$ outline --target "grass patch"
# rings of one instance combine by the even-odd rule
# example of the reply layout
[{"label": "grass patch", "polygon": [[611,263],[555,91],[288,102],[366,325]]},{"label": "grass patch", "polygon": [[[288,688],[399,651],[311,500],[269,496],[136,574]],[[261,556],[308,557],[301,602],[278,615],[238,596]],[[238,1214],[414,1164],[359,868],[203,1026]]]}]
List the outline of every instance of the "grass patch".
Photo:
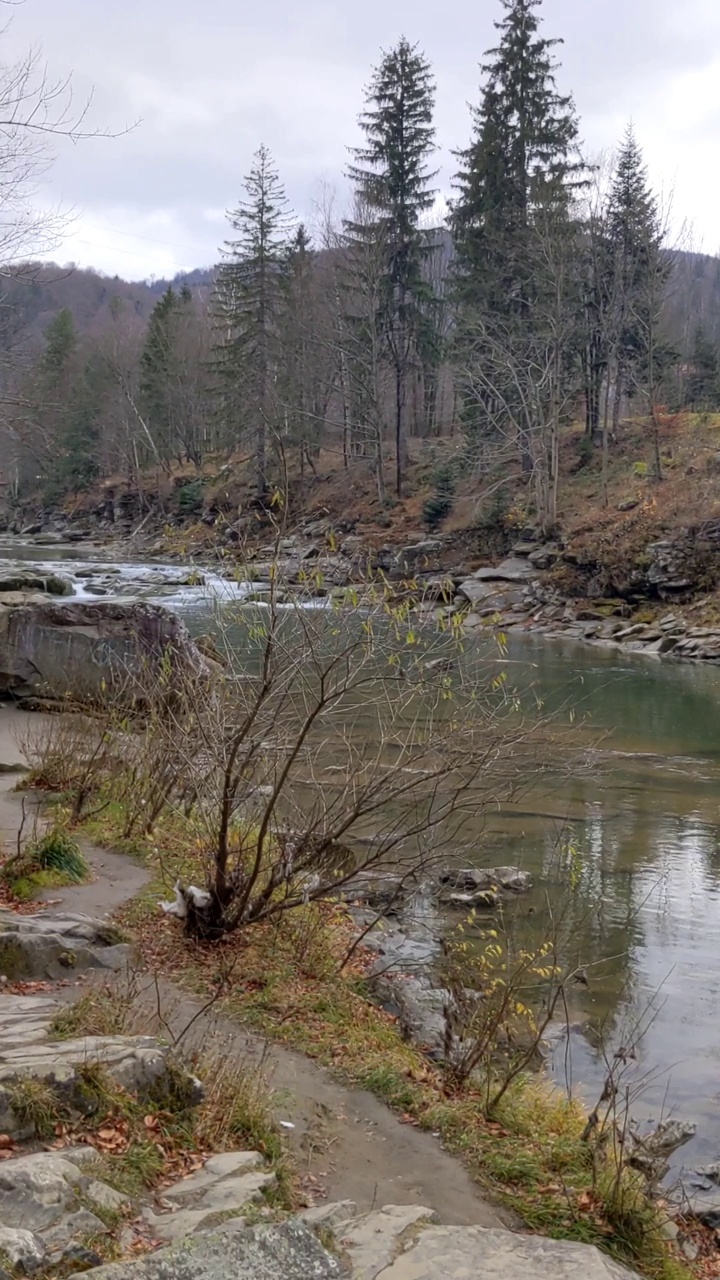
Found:
[{"label": "grass patch", "polygon": [[74,1003],[60,1010],[55,1016],[51,1024],[51,1034],[58,1040],[72,1039],[82,1036],[113,1036],[127,1033],[131,1015],[131,998],[124,993],[107,986],[87,993]]},{"label": "grass patch", "polygon": [[63,877],[66,884],[85,882],[89,877],[89,869],[78,844],[62,827],[55,827],[50,830],[37,842],[30,846],[26,852],[26,857],[43,872],[50,872]]},{"label": "grass patch", "polygon": [[30,1128],[41,1138],[49,1138],[53,1135],[55,1125],[61,1117],[62,1111],[57,1094],[46,1082],[30,1077],[12,1082],[8,1087],[11,1107],[21,1125]]},{"label": "grass patch", "polygon": [[24,903],[32,901],[42,890],[62,887],[87,881],[90,875],[89,868],[77,843],[61,825],[53,826],[40,840],[32,842],[22,853],[7,860],[3,866],[0,874],[11,895],[16,901]]}]

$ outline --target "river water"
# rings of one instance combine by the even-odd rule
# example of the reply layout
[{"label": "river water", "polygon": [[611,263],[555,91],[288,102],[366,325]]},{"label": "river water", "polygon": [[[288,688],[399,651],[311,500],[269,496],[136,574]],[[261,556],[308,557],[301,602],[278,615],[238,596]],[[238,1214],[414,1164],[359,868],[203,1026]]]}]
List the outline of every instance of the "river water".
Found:
[{"label": "river water", "polygon": [[[509,924],[529,944],[543,939],[551,909],[564,902],[567,962],[587,964],[588,984],[574,986],[569,1009],[573,1031],[555,1042],[551,1064],[555,1076],[592,1103],[606,1075],[605,1054],[632,1045],[633,1112],[640,1116],[669,1116],[696,1121],[699,1133],[675,1159],[690,1168],[720,1159],[720,668],[657,661],[589,646],[524,636],[511,636],[506,667],[512,683],[541,697],[546,707],[574,713],[583,747],[591,750],[591,768],[556,776],[551,788],[525,794],[520,803],[485,817],[477,858],[482,865],[519,865],[533,873],[535,888],[512,906]],[[188,573],[187,566],[115,565],[118,594],[138,593],[181,609],[192,631],[208,631],[217,601],[242,595],[244,587],[209,576],[205,587],[171,585]],[[60,552],[28,548],[25,556],[59,572],[80,573],[103,559],[77,548],[67,558]],[[572,894],[557,855],[558,847],[569,842],[577,852],[580,880]],[[77,578],[76,594],[86,595],[87,578]],[[147,576],[138,584],[138,569]]]}]

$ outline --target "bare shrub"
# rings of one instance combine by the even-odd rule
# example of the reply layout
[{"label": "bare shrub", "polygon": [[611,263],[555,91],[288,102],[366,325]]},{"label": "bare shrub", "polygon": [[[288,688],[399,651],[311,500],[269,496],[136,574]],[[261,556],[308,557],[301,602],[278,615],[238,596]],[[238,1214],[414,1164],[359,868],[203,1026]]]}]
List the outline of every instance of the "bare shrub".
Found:
[{"label": "bare shrub", "polygon": [[143,785],[160,788],[167,800],[189,809],[204,881],[179,897],[175,909],[193,936],[212,938],[332,895],[356,876],[381,866],[403,878],[410,868],[424,872],[462,839],[463,828],[547,767],[557,767],[559,735],[548,752],[548,726],[534,709],[526,715],[499,668],[495,648],[482,661],[464,651],[460,627],[416,624],[407,601],[398,602],[383,584],[367,587],[361,609],[317,608],[313,590],[295,586],[293,604],[285,603],[277,578],[272,578],[265,607],[224,608],[220,624],[227,665],[215,682],[191,686],[151,718],[150,747],[171,762],[168,776],[157,763]]}]

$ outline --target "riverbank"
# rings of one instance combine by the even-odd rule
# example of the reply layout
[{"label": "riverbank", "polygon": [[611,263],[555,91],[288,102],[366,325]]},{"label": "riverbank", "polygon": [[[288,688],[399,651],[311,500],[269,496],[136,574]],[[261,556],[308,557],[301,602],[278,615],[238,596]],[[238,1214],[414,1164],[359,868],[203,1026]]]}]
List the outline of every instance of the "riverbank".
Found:
[{"label": "riverbank", "polygon": [[[637,1175],[598,1172],[583,1134],[588,1119],[581,1108],[536,1076],[520,1078],[491,1118],[486,1114],[484,1090],[451,1088],[441,1070],[401,1035],[397,1019],[374,1004],[366,980],[368,957],[361,948],[351,966],[340,967],[357,933],[345,910],[329,904],[311,904],[281,926],[258,926],[213,947],[188,941],[177,921],[158,913],[158,898],[166,895],[174,877],[198,875],[197,854],[176,821],[161,821],[151,839],[134,844],[134,855],[164,868],[120,917],[138,939],[147,971],[175,984],[217,1015],[325,1065],[355,1098],[357,1089],[371,1092],[400,1116],[403,1129],[440,1138],[446,1150],[460,1156],[474,1180],[533,1230],[558,1238],[593,1243],[654,1277],[675,1280],[687,1274],[681,1259],[669,1253],[662,1225],[666,1212],[651,1205]],[[121,821],[118,814],[88,825],[91,838],[117,846]],[[393,1163],[397,1156],[385,1146],[379,1160]],[[332,1164],[333,1132],[330,1128],[327,1164]],[[415,1164],[413,1177],[422,1179],[422,1165]]]},{"label": "riverbank", "polygon": [[[478,1205],[466,1211],[451,1157],[435,1145],[439,1136],[445,1148],[461,1157],[472,1179],[520,1215],[530,1229],[559,1238],[595,1243],[654,1277],[673,1280],[685,1275],[682,1262],[670,1252],[663,1234],[664,1213],[649,1202],[639,1177],[616,1173],[613,1163],[599,1165],[583,1132],[588,1119],[581,1109],[536,1077],[519,1078],[492,1116],[488,1116],[484,1090],[452,1087],[440,1067],[402,1036],[397,1020],[373,1003],[367,980],[368,956],[359,949],[351,966],[341,964],[357,933],[346,909],[330,904],[309,904],[276,925],[255,926],[219,944],[202,946],[187,939],[178,921],[159,912],[158,899],[167,896],[176,876],[198,878],[203,865],[195,838],[175,814],[165,814],[150,837],[134,841],[128,871],[142,862],[149,883],[120,916],[140,945],[147,974],[146,996],[162,1023],[168,1018],[166,997],[183,990],[179,1017],[196,1018],[201,1029],[219,1015],[243,1037],[262,1035],[330,1068],[338,1084],[325,1080],[320,1096],[310,1094],[322,1117],[319,1127],[297,1120],[297,1102],[292,1115],[312,1154],[300,1149],[320,1184],[358,1195],[358,1170],[368,1197],[379,1184],[393,1200],[399,1190],[424,1205],[442,1194],[442,1215],[463,1213],[469,1221],[478,1221]],[[98,842],[112,849],[121,866],[129,850],[120,839],[125,817],[120,806],[108,804],[78,832],[97,875],[94,906],[101,910],[106,856],[98,852]],[[292,1056],[290,1070],[276,1079],[283,1116],[288,1116],[284,1090],[306,1097],[307,1078],[317,1081],[317,1069]],[[367,1090],[400,1115],[400,1123],[387,1112],[367,1108]],[[352,1189],[335,1176],[343,1168],[356,1170]],[[333,1091],[332,1119],[327,1124],[328,1090]],[[358,1126],[365,1130],[367,1146],[358,1143]]]}]

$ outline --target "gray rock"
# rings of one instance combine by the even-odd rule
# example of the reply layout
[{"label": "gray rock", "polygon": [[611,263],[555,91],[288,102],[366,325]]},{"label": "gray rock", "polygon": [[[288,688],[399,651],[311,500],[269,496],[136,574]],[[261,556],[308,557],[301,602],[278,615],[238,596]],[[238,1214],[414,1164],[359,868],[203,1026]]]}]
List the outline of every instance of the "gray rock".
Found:
[{"label": "gray rock", "polygon": [[[338,1233],[338,1243],[350,1261],[353,1280],[375,1280],[380,1274],[384,1276],[408,1238],[408,1233],[426,1223],[437,1222],[437,1215],[430,1209],[417,1205],[403,1206],[388,1205],[378,1211],[372,1212],[352,1222]],[[452,1273],[443,1272],[443,1278]]]},{"label": "gray rock", "polygon": [[439,539],[425,538],[400,550],[395,558],[394,567],[397,571],[404,573],[410,573],[431,567],[433,562],[437,560],[438,553],[442,550],[444,543]]},{"label": "gray rock", "polygon": [[461,598],[469,602],[475,609],[485,610],[489,613],[499,613],[524,603],[524,594],[519,588],[481,580],[476,577],[472,577],[461,582],[458,588],[458,593]]},{"label": "gray rock", "polygon": [[[79,1116],[92,1113],[92,1101],[84,1082],[83,1074],[88,1064],[101,1063],[114,1083],[139,1096],[162,1100],[172,1071],[172,1085],[175,1092],[181,1079],[179,1065],[171,1060],[170,1050],[153,1037],[85,1037],[61,1041],[50,1039],[52,1018],[60,1005],[45,997],[0,996],[0,1131],[22,1139],[34,1136],[35,1130],[30,1118],[17,1108],[18,1092],[24,1078],[43,1082],[57,1095],[59,1104]],[[184,1079],[188,1105],[196,1105],[202,1098],[202,1087],[194,1077],[185,1072]],[[88,1161],[88,1149],[79,1148],[63,1153],[63,1162],[76,1168]],[[27,1167],[20,1159],[0,1165],[0,1178],[6,1178],[16,1171],[19,1177]]]},{"label": "gray rock", "polygon": [[382,1280],[471,1280],[579,1280],[631,1280],[636,1275],[590,1246],[476,1227],[429,1227],[409,1249],[402,1253],[382,1273]]},{"label": "gray rock", "polygon": [[333,1230],[348,1223],[357,1217],[357,1204],[349,1200],[333,1202],[315,1206],[302,1212],[297,1216],[315,1230],[326,1228]]},{"label": "gray rock", "polygon": [[505,866],[494,868],[451,868],[441,873],[437,878],[440,885],[444,890],[469,894],[500,889],[510,892],[524,892],[532,888],[532,878],[529,872],[524,871],[517,867]]},{"label": "gray rock", "polygon": [[414,976],[386,973],[372,979],[373,992],[382,1006],[396,1014],[403,1034],[411,1041],[440,1061],[444,1055],[446,1027],[444,1011],[451,996],[446,989],[434,986],[427,976]]},{"label": "gray rock", "polygon": [[129,675],[151,679],[169,655],[179,679],[209,678],[212,668],[195,646],[184,624],[174,615],[157,605],[137,602],[70,601],[65,604],[47,603],[0,611],[0,693],[12,692],[16,697],[95,703],[106,701],[109,691],[127,690],[129,701],[135,697]]},{"label": "gray rock", "polygon": [[[339,1280],[344,1271],[339,1260],[326,1251],[309,1225],[292,1219],[282,1224],[248,1226],[232,1223],[214,1232],[201,1233],[178,1244],[134,1261],[104,1265],[92,1273],[93,1280]],[[67,1280],[87,1280],[83,1273],[76,1273]]]},{"label": "gray rock", "polygon": [[84,1247],[79,1245],[72,1245],[65,1249],[62,1255],[61,1261],[66,1268],[72,1265],[83,1268],[85,1270],[101,1266],[103,1263],[103,1258],[93,1250]]},{"label": "gray rock", "polygon": [[31,1275],[43,1267],[47,1259],[47,1249],[43,1241],[31,1231],[26,1229],[9,1227],[2,1225],[0,1229],[0,1254],[15,1268],[25,1275]]},{"label": "gray rock", "polygon": [[524,582],[533,577],[535,572],[534,565],[527,559],[516,557],[510,557],[497,566],[480,569],[472,576],[478,580],[487,582],[494,581]]},{"label": "gray rock", "polygon": [[24,918],[15,916],[13,921],[8,924],[5,913],[0,913],[0,970],[7,978],[56,979],[68,978],[69,973],[92,969],[105,969],[116,972],[127,964],[131,956],[131,947],[123,944],[102,945],[97,934],[93,941],[84,939],[76,932],[60,932],[54,930],[52,917],[46,917],[45,928],[35,930],[14,923]]},{"label": "gray rock", "polygon": [[5,593],[28,592],[41,592],[46,595],[57,596],[73,596],[72,582],[68,579],[52,573],[47,573],[29,568],[0,574],[0,604],[4,603]]},{"label": "gray rock", "polygon": [[100,1184],[82,1174],[75,1164],[54,1153],[38,1153],[5,1162],[0,1166],[0,1218],[4,1226],[40,1236],[49,1248],[64,1248],[79,1235],[103,1230],[102,1220],[83,1205],[81,1197],[93,1204],[93,1189]]}]

